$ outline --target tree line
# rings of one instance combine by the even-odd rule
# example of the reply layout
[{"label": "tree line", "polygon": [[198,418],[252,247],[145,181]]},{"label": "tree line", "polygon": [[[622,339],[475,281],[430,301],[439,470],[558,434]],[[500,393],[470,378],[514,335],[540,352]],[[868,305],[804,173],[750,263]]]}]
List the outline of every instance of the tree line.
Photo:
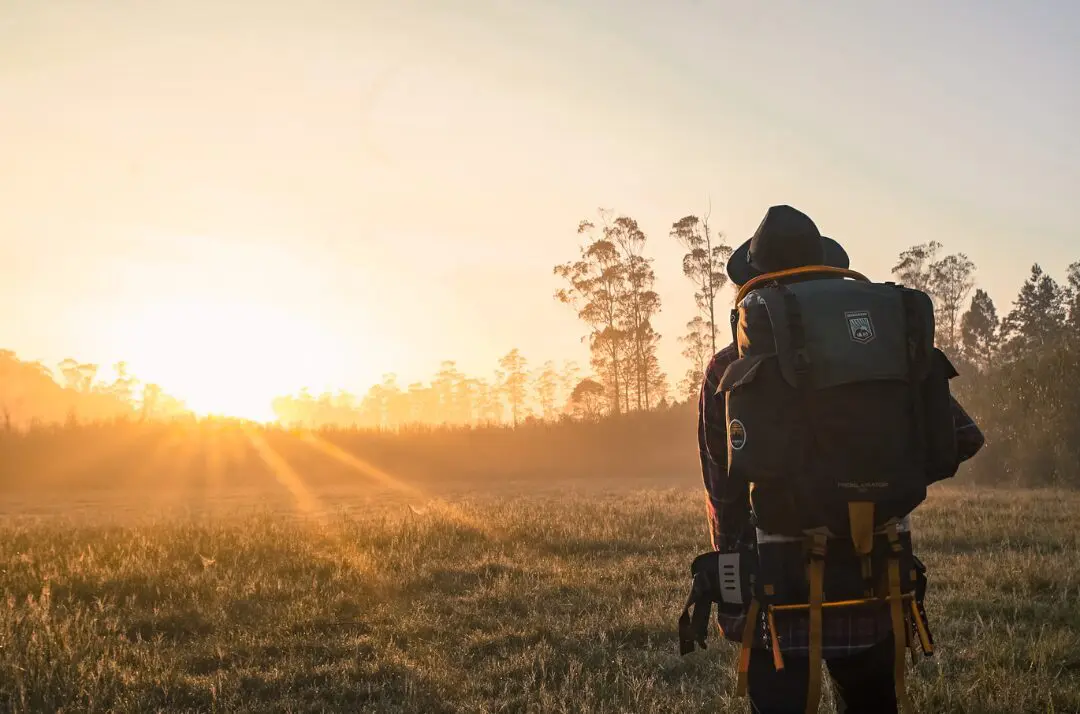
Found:
[{"label": "tree line", "polygon": [[[927,243],[905,251],[893,272],[905,282],[922,283],[935,301],[940,344],[961,372],[953,391],[976,419],[987,436],[987,449],[975,474],[986,481],[1028,484],[1080,485],[1080,261],[1068,265],[1063,283],[1034,263],[1007,313],[1001,316],[989,293],[974,286],[974,265],[962,254],[938,258],[940,243]],[[960,310],[970,294],[966,310]]]},{"label": "tree line", "polygon": [[[309,389],[272,399],[274,417],[287,426],[395,429],[411,425],[515,425],[535,421],[594,420],[603,416],[660,409],[694,397],[705,365],[716,347],[716,298],[728,280],[723,269],[731,250],[709,227],[709,217],[687,216],[673,224],[670,235],[684,248],[683,271],[695,286],[694,296],[699,313],[688,323],[683,352],[691,363],[673,396],[656,353],[660,337],[651,324],[661,305],[651,258],[645,255],[647,236],[634,219],[601,209],[596,220],[582,220],[576,233],[586,239],[579,258],[553,268],[566,284],[554,297],[576,308],[578,316],[588,327],[591,374],[584,374],[575,361],[545,362],[534,369],[516,347],[503,356],[488,378],[463,374],[453,360],[446,360],[430,381],[402,384],[392,372],[360,395],[344,390],[314,394]],[[124,418],[163,419],[189,415],[182,402],[169,396],[156,384],[139,385],[122,363],[113,367],[119,376],[114,383],[98,380],[99,366],[68,358],[54,371],[39,363],[22,363],[9,351],[6,362],[22,367],[0,371],[0,406],[17,417],[7,419],[8,428],[40,422],[82,422]],[[18,399],[5,399],[5,394],[19,393]]]},{"label": "tree line", "polygon": [[384,375],[383,380],[358,396],[347,391],[327,392],[315,396],[305,389],[297,394],[278,397],[273,402],[273,412],[284,425],[305,427],[346,426],[384,430],[410,426],[466,425],[477,426],[507,424],[516,425],[537,420],[552,421],[573,416],[584,418],[598,416],[598,411],[587,392],[579,387],[580,368],[573,360],[566,360],[560,366],[550,360],[533,369],[519,349],[514,348],[500,358],[489,378],[466,375],[453,360],[444,361],[430,381],[401,385],[396,374]]},{"label": "tree line", "polygon": [[[985,290],[975,288],[975,264],[963,253],[938,257],[943,246],[938,241],[915,246],[902,253],[892,273],[904,284],[924,290],[934,299],[939,345],[954,358],[983,372],[991,371],[996,367],[1030,357],[1037,353],[1061,347],[1069,347],[1080,332],[1080,260],[1068,266],[1064,283],[1059,283],[1037,263],[1033,265],[1009,312],[1000,317],[993,300]],[[970,294],[971,299],[965,311],[964,304]]]},{"label": "tree line", "polygon": [[[314,394],[305,389],[296,394],[279,396],[271,401],[277,420],[288,426],[315,428],[338,426],[380,429],[393,429],[409,425],[468,425],[519,424],[527,421],[596,418],[601,412],[585,380],[583,387],[576,362],[566,359],[560,366],[550,360],[531,370],[525,357],[516,347],[500,358],[490,378],[472,377],[461,372],[454,361],[444,361],[430,383],[416,382],[403,387],[392,373],[359,396],[344,390]],[[140,382],[122,361],[112,366],[112,379],[103,379],[101,366],[67,357],[53,369],[40,362],[22,360],[11,350],[0,350],[0,429],[11,431],[31,428],[36,425],[94,423],[123,420],[162,421],[194,418],[183,401],[167,393],[159,384]]]},{"label": "tree line", "polygon": [[970,371],[984,375],[1049,352],[1074,349],[1080,336],[1080,260],[1068,266],[1064,282],[1057,281],[1037,263],[1033,264],[1027,277],[1007,313],[1001,316],[992,298],[984,289],[976,288],[974,263],[963,253],[941,256],[942,244],[935,241],[914,246],[902,252],[892,272],[900,283],[926,291],[934,301],[938,345],[957,363]]},{"label": "tree line", "polygon": [[284,424],[314,427],[335,425],[390,429],[411,425],[487,425],[582,420],[664,409],[696,398],[706,364],[717,348],[717,298],[727,284],[726,262],[732,250],[709,225],[709,216],[686,216],[671,224],[670,237],[683,249],[682,272],[691,281],[697,314],[687,324],[687,334],[679,338],[689,364],[673,395],[656,353],[661,337],[652,324],[661,307],[652,258],[647,255],[648,237],[635,219],[600,208],[595,219],[584,219],[578,224],[579,248],[577,258],[554,266],[553,272],[563,284],[553,298],[571,307],[587,329],[583,339],[589,350],[591,372],[586,374],[571,360],[558,367],[550,361],[531,371],[525,357],[516,348],[503,356],[489,379],[461,374],[454,361],[446,361],[429,383],[417,382],[403,387],[392,373],[361,396],[345,392],[312,395],[306,391],[274,400],[274,412]]},{"label": "tree line", "polygon": [[157,383],[142,383],[131,374],[123,361],[113,366],[113,379],[102,380],[100,366],[68,358],[59,363],[55,370],[37,361],[22,360],[11,350],[0,350],[0,428],[6,431],[29,428],[41,424],[96,422],[135,418],[155,420],[173,418],[187,414],[187,409],[180,400],[170,395]]},{"label": "tree line", "polygon": [[[518,349],[509,350],[486,378],[464,374],[453,361],[444,361],[430,381],[401,384],[392,373],[360,395],[345,391],[283,395],[273,400],[273,412],[284,425],[316,428],[338,426],[391,430],[410,425],[514,425],[649,412],[696,400],[708,359],[727,342],[728,303],[720,297],[729,286],[725,268],[732,249],[711,225],[709,212],[681,217],[670,224],[666,245],[680,249],[688,303],[695,307],[684,334],[677,337],[686,361],[674,391],[656,356],[662,337],[652,325],[661,307],[648,237],[636,219],[604,209],[579,223],[577,256],[552,268],[561,286],[553,298],[570,307],[583,326],[582,339],[589,349],[589,371],[570,361],[533,366]],[[897,282],[926,291],[934,300],[939,342],[963,375],[954,386],[965,402],[1016,454],[1052,436],[1057,441],[1042,450],[1057,454],[1053,471],[1067,468],[1080,436],[1073,424],[1080,423],[1080,369],[1074,364],[1080,321],[1080,261],[1069,266],[1060,282],[1036,264],[1008,309],[1001,314],[988,292],[977,286],[975,263],[964,253],[949,253],[935,240],[901,250],[891,272]],[[140,384],[123,363],[114,366],[112,380],[101,380],[99,366],[68,358],[53,370],[39,363],[21,361],[11,351],[1,351],[0,362],[0,426],[10,429],[48,422],[175,418],[187,414],[183,403],[155,384]]]}]

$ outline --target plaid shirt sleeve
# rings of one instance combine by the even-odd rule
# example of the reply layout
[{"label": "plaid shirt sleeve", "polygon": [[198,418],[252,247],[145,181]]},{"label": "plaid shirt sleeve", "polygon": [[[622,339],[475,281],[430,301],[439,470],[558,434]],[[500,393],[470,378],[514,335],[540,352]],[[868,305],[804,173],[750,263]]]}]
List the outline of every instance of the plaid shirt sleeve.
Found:
[{"label": "plaid shirt sleeve", "polygon": [[985,445],[985,437],[974,421],[956,400],[952,397],[951,402],[959,456],[961,463],[973,457]]},{"label": "plaid shirt sleeve", "polygon": [[729,483],[727,472],[727,445],[726,412],[722,396],[715,393],[726,369],[738,357],[736,348],[733,343],[716,354],[707,367],[699,399],[698,432],[699,452],[706,496],[706,506],[713,548],[720,551],[736,541],[749,521],[750,508],[748,485]]}]

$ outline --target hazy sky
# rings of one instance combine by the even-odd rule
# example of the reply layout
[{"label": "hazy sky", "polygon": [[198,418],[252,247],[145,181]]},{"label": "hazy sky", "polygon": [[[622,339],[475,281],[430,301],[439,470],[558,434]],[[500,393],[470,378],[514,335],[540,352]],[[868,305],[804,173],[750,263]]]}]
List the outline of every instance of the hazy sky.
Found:
[{"label": "hazy sky", "polygon": [[693,313],[692,291],[679,271],[681,253],[667,233],[673,221],[712,202],[714,223],[735,243],[750,234],[768,205],[791,202],[848,247],[854,266],[882,279],[902,248],[934,238],[976,260],[979,281],[1005,311],[1034,260],[1058,276],[1080,253],[1074,209],[1080,190],[1080,5],[1063,2],[756,2],[587,0],[374,2],[311,0],[0,0],[0,299],[0,344],[53,365],[68,354],[106,364],[126,357],[136,372],[208,405],[221,388],[252,399],[306,385],[365,387],[386,371],[424,380],[448,357],[467,372],[487,374],[500,354],[519,346],[534,365],[548,358],[588,360],[574,314],[554,301],[553,265],[577,255],[576,223],[602,206],[637,217],[650,237],[662,298],[662,356],[673,383],[685,369],[676,339]]}]

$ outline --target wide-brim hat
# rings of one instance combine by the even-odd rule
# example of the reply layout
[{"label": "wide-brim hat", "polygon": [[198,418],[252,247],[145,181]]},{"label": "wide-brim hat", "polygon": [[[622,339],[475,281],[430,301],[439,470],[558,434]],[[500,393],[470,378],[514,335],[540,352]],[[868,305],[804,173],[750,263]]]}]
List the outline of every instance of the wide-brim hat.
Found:
[{"label": "wide-brim hat", "polygon": [[848,269],[850,261],[845,249],[835,240],[821,235],[815,223],[805,214],[790,206],[778,205],[769,208],[754,235],[733,252],[727,263],[727,275],[737,287],[760,275],[787,269],[811,265],[825,265],[831,267]]}]

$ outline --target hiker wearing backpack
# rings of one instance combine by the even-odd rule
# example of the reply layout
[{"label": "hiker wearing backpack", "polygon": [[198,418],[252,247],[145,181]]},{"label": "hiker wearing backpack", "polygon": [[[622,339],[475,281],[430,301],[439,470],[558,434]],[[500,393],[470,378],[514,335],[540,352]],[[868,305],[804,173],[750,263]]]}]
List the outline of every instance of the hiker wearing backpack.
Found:
[{"label": "hiker wearing backpack", "polygon": [[731,255],[726,272],[739,290],[732,316],[733,343],[711,358],[701,392],[698,435],[713,552],[697,557],[692,566],[693,588],[680,621],[680,644],[683,655],[704,643],[713,602],[724,637],[741,643],[736,693],[747,695],[754,714],[800,714],[818,710],[822,660],[826,663],[841,714],[911,711],[904,684],[906,650],[931,655],[933,646],[924,608],[925,569],[912,551],[909,515],[925,498],[928,484],[950,477],[983,446],[983,434],[950,394],[949,380],[957,375],[946,356],[934,347],[933,305],[927,294],[888,283],[879,285],[848,269],[849,258],[837,241],[821,236],[811,218],[789,206],[770,207],[754,235]]}]

